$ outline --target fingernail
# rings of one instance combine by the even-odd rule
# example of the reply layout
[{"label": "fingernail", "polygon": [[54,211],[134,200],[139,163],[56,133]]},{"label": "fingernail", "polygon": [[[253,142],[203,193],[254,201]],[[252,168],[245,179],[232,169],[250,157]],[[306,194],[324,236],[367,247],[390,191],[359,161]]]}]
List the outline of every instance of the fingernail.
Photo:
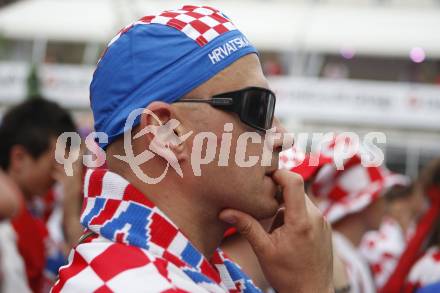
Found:
[{"label": "fingernail", "polygon": [[228,216],[224,216],[223,215],[222,220],[230,224],[235,224],[236,222],[236,218],[234,216],[230,215]]}]

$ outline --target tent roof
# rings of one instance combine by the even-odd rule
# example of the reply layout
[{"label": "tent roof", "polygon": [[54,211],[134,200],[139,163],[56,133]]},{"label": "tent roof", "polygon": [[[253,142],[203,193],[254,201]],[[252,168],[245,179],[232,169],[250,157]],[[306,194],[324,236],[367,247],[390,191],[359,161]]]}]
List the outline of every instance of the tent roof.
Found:
[{"label": "tent roof", "polygon": [[[268,50],[291,50],[300,49],[310,51],[337,53],[343,48],[350,48],[361,54],[372,54],[406,56],[413,47],[422,47],[429,57],[440,57],[440,8],[404,8],[384,6],[347,6],[324,4],[309,5],[286,1],[277,2],[244,0],[240,1],[212,1],[192,1],[192,2],[217,7],[231,17],[236,24],[258,48]],[[0,34],[10,38],[29,39],[44,39],[64,41],[98,42],[107,43],[120,28],[143,15],[169,8],[181,7],[181,2],[173,0],[168,1],[152,0],[24,0],[0,9]]]}]

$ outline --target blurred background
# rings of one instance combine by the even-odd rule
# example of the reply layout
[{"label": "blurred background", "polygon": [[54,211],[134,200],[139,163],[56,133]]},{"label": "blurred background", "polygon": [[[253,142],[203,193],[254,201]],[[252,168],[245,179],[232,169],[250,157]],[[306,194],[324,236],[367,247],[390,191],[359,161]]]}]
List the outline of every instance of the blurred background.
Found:
[{"label": "blurred background", "polygon": [[[188,3],[205,4],[219,8],[234,20],[237,25],[260,51],[263,68],[277,94],[277,113],[290,132],[354,131],[361,135],[371,131],[380,131],[386,134],[388,142],[384,146],[387,166],[392,170],[416,177],[421,167],[434,157],[440,156],[440,0],[244,0],[238,1],[224,0],[220,1],[188,1]],[[88,87],[98,58],[108,42],[121,28],[142,16],[168,8],[182,6],[182,1],[124,0],[1,0],[0,5],[0,119],[5,110],[33,94],[38,93],[67,107],[73,114],[80,127],[91,128],[93,121],[89,108]]]}]

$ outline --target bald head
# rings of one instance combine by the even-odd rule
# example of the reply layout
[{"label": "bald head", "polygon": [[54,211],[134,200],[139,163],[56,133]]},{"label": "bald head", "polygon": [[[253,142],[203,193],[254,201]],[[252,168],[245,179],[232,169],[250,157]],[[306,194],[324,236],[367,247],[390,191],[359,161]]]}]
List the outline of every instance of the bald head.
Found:
[{"label": "bald head", "polygon": [[253,86],[268,88],[268,83],[263,73],[261,65],[258,56],[255,54],[248,54],[233,63],[221,71],[206,82],[185,95],[185,97],[192,98],[208,98],[214,95],[226,92],[238,90],[246,87]]}]

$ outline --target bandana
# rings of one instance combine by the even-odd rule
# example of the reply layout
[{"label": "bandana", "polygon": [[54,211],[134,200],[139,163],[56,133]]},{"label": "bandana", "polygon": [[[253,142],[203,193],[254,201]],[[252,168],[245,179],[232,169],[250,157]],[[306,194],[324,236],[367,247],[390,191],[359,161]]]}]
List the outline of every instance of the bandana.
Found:
[{"label": "bandana", "polygon": [[199,292],[205,290],[209,292],[261,292],[243,272],[218,249],[209,261],[197,250],[167,216],[140,192],[119,175],[105,170],[88,170],[85,177],[84,191],[85,199],[81,222],[88,230],[96,235],[74,248],[70,256],[70,263],[60,270],[60,278],[54,287],[53,292],[58,292],[64,289],[74,289],[78,292],[106,290],[117,292],[135,292],[142,288],[157,292],[164,292],[170,289],[180,289],[186,292]]},{"label": "bandana", "polygon": [[[97,66],[90,88],[91,107],[93,111],[96,132],[105,132],[108,137],[108,142],[99,144],[104,148],[124,132],[125,121],[132,111],[139,108],[144,108],[153,101],[174,102],[215,75],[238,59],[248,54],[258,52],[235,26],[230,19],[218,10],[207,6],[185,6],[179,9],[165,11],[156,15],[148,15],[124,28],[112,39]],[[135,119],[133,127],[139,123],[139,119]]]}]

